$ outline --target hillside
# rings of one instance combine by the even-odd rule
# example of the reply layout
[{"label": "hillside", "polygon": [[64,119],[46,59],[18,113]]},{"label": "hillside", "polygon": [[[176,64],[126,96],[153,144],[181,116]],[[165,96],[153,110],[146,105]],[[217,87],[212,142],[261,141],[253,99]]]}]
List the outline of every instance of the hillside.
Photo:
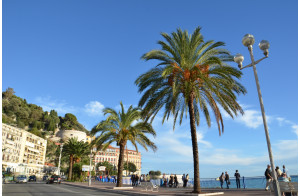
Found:
[{"label": "hillside", "polygon": [[70,113],[66,113],[64,117],[59,116],[55,110],[51,110],[50,112],[44,111],[43,112],[43,108],[34,104],[27,103],[26,99],[21,98],[17,96],[12,88],[8,88],[5,92],[2,92],[2,122],[4,123],[11,124],[16,126],[27,130],[37,135],[42,137],[52,134],[58,128],[64,130],[73,129],[85,132],[89,135],[89,130],[85,129],[83,125],[78,122],[76,116]]}]

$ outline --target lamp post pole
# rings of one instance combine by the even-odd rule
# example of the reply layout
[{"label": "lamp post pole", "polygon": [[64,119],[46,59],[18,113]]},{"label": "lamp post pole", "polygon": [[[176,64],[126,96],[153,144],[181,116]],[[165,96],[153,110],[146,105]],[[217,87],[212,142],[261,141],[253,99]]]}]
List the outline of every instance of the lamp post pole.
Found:
[{"label": "lamp post pole", "polygon": [[60,170],[61,162],[61,158],[63,146],[63,143],[61,143],[60,148],[60,153],[58,167],[58,175],[60,175]]},{"label": "lamp post pole", "polygon": [[92,147],[91,149],[90,155],[90,159],[89,172],[89,177],[88,186],[91,186],[91,172],[92,158]]},{"label": "lamp post pole", "polygon": [[251,60],[252,63],[244,67],[242,65],[242,61],[244,60],[243,56],[239,54],[235,56],[234,61],[238,63],[240,69],[242,69],[253,66],[253,68],[256,84],[259,99],[263,121],[268,150],[270,162],[272,170],[272,175],[274,188],[274,192],[276,196],[281,196],[281,194],[279,184],[277,178],[277,174],[275,170],[275,167],[272,152],[270,139],[269,134],[266,117],[262,97],[260,86],[257,73],[256,66],[259,62],[266,58],[268,58],[268,54],[269,42],[265,40],[261,41],[259,45],[260,49],[264,51],[264,53],[265,57],[262,58],[257,61],[254,60],[253,50],[252,45],[253,45],[255,40],[254,39],[253,35],[247,34],[246,34],[243,39],[243,43],[248,49],[250,54]]}]

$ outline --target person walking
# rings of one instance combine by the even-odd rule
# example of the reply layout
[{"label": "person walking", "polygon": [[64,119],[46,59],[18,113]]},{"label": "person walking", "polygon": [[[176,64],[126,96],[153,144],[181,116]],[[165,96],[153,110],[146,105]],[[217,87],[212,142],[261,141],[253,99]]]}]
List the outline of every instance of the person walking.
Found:
[{"label": "person walking", "polygon": [[225,175],[225,180],[227,187],[228,190],[229,188],[230,183],[229,179],[229,175],[226,170]]},{"label": "person walking", "polygon": [[241,188],[240,187],[240,175],[237,169],[236,172],[234,176],[235,176],[236,180],[237,189]]},{"label": "person walking", "polygon": [[185,184],[185,173],[184,175],[183,173],[182,178],[183,187],[186,187],[184,186]]},{"label": "person walking", "polygon": [[185,182],[185,187],[187,187],[187,184],[189,179],[189,175],[187,174],[186,173]]},{"label": "person walking", "polygon": [[169,187],[172,188],[174,184],[174,177],[172,173],[170,176],[169,185]]},{"label": "person walking", "polygon": [[175,188],[178,188],[178,180],[176,174],[175,174],[174,178],[174,182]]},{"label": "person walking", "polygon": [[132,174],[131,177],[132,186],[136,185],[135,184],[135,176],[136,175]]},{"label": "person walking", "polygon": [[265,172],[266,181],[266,185],[265,190],[269,190],[268,189],[271,184],[272,179],[273,180],[271,173],[271,166],[269,165],[267,165],[267,168]]},{"label": "person walking", "polygon": [[221,186],[222,190],[223,189],[223,185],[225,177],[223,171],[219,178]]},{"label": "person walking", "polygon": [[139,182],[139,178],[138,174],[136,174],[135,179],[135,186],[138,186]]}]

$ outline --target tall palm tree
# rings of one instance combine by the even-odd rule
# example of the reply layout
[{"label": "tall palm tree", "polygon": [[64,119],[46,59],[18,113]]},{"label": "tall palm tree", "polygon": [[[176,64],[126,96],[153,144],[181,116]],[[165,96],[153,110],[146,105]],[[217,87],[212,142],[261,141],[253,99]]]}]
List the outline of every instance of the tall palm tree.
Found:
[{"label": "tall palm tree", "polygon": [[165,41],[158,42],[162,49],[160,50],[152,50],[141,57],[145,60],[158,60],[158,65],[147,72],[139,76],[135,82],[139,89],[139,93],[144,93],[139,102],[139,106],[143,108],[143,118],[152,122],[159,111],[164,107],[163,123],[172,113],[174,120],[173,130],[179,114],[179,124],[181,124],[184,114],[189,114],[194,164],[194,192],[201,193],[200,182],[199,163],[197,139],[196,123],[198,127],[200,123],[200,112],[203,113],[209,128],[211,124],[210,112],[214,114],[218,126],[219,134],[224,131],[223,121],[220,109],[220,105],[232,118],[239,113],[243,114],[243,110],[236,100],[236,94],[246,93],[246,89],[236,80],[240,78],[242,74],[240,71],[225,64],[225,62],[234,60],[228,51],[219,47],[224,46],[224,42],[218,42],[210,41],[204,42],[202,34],[200,32],[200,26],[190,36],[187,31],[178,30],[170,35],[166,33],[161,33]]},{"label": "tall palm tree", "polygon": [[79,159],[84,156],[88,155],[90,148],[89,149],[89,144],[83,141],[78,141],[78,139],[76,138],[69,138],[64,146],[63,150],[63,154],[69,156],[69,169],[68,180],[71,180],[72,178],[72,174],[73,166],[75,159]]},{"label": "tall palm tree", "polygon": [[156,133],[151,124],[145,122],[141,122],[141,109],[130,106],[126,113],[123,105],[121,101],[121,111],[118,112],[111,108],[105,108],[103,111],[104,115],[108,114],[106,120],[102,121],[92,130],[92,134],[94,135],[99,132],[102,133],[94,140],[93,144],[96,144],[97,146],[101,146],[102,150],[106,150],[111,143],[115,142],[120,148],[119,158],[118,163],[118,172],[117,187],[122,187],[122,177],[124,160],[125,146],[129,140],[138,152],[137,143],[147,150],[149,146],[154,152],[157,148],[155,144],[145,135],[150,134],[156,137]]}]

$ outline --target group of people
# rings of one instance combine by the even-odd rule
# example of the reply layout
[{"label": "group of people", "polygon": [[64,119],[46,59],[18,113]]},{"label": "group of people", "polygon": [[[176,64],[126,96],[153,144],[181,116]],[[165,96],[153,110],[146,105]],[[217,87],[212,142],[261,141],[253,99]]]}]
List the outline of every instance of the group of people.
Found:
[{"label": "group of people", "polygon": [[167,183],[171,189],[173,187],[177,188],[178,186],[178,179],[176,173],[175,175],[171,174],[170,177],[170,179],[168,183],[168,179],[164,173],[162,178],[163,184],[163,186],[167,187]]},{"label": "group of people", "polygon": [[182,175],[183,187],[187,187],[187,184],[189,180],[189,176],[187,173],[186,175],[184,174]]},{"label": "group of people", "polygon": [[139,174],[132,174],[131,176],[131,180],[132,186],[138,186],[138,185],[141,180],[139,176],[137,175]]},{"label": "group of people", "polygon": [[[178,178],[176,174],[175,175],[171,174],[170,177],[170,179],[167,178],[165,174],[163,174],[161,181],[162,179],[162,186],[166,187],[169,186],[170,188],[175,187],[173,188],[178,188],[179,182],[178,183]],[[183,187],[187,187],[187,184],[189,180],[189,175],[187,174],[183,174],[182,177]]]},{"label": "group of people", "polygon": [[[228,173],[226,170],[225,174],[225,176],[223,171],[219,178],[220,183],[221,185],[222,190],[223,188],[224,180],[226,183],[226,188],[229,189],[230,182],[230,178]],[[237,169],[234,175],[236,179],[237,190],[238,189],[240,189],[240,175]]]},{"label": "group of people", "polygon": [[[285,182],[289,182],[290,180],[288,175],[288,171],[285,166],[284,164],[283,167],[282,172],[278,166],[276,166],[275,171],[277,175],[277,180],[280,181]],[[269,165],[267,165],[267,168],[265,172],[266,181],[266,185],[265,189],[268,190],[270,186],[272,181],[274,180],[272,176],[271,166]]]},{"label": "group of people", "polygon": [[109,182],[116,183],[117,181],[117,176],[103,175],[98,176],[97,174],[95,181],[96,180],[97,180],[101,182]]}]

